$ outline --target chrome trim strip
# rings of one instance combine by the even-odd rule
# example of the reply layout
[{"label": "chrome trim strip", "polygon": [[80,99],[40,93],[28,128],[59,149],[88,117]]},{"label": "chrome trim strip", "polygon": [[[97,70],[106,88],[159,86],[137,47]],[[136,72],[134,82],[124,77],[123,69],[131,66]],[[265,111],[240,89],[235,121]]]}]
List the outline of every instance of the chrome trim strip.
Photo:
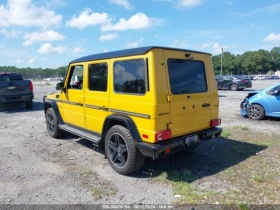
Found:
[{"label": "chrome trim strip", "polygon": [[109,111],[118,113],[130,115],[144,118],[149,119],[150,117],[150,115],[142,114],[140,113],[130,112],[114,109],[110,109],[109,107]]},{"label": "chrome trim strip", "polygon": [[101,109],[101,107],[87,104],[85,104],[85,107],[99,110]]},{"label": "chrome trim strip", "polygon": [[67,101],[63,100],[62,103],[70,104],[73,105],[77,105],[77,103],[75,102]]},{"label": "chrome trim strip", "polygon": [[46,96],[45,100],[50,101],[60,101],[58,99],[52,98],[47,98]]}]

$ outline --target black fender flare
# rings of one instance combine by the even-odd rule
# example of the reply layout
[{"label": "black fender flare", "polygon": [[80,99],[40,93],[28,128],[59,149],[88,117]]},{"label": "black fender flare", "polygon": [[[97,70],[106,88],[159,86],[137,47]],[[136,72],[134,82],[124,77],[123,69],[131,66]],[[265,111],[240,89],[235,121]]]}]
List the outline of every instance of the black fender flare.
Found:
[{"label": "black fender flare", "polygon": [[55,100],[53,100],[46,98],[46,96],[43,97],[44,109],[44,113],[46,114],[48,108],[51,108],[49,107],[53,108],[53,109],[58,120],[60,124],[63,124],[63,121],[60,113],[59,110],[57,103],[57,101]]},{"label": "black fender flare", "polygon": [[136,142],[142,142],[142,139],[140,135],[136,125],[133,120],[129,116],[117,114],[113,114],[111,115],[106,117],[106,118],[103,125],[102,132],[102,136],[105,140],[105,136],[107,132],[110,128],[112,124],[112,122],[116,121],[121,123],[125,125],[126,127],[130,132],[133,138]]}]

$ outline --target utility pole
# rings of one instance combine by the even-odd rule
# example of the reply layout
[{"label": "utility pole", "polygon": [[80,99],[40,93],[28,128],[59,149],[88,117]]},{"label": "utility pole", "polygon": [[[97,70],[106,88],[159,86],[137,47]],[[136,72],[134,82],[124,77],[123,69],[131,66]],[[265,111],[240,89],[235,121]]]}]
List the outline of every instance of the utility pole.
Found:
[{"label": "utility pole", "polygon": [[222,51],[221,56],[221,68],[220,75],[222,75],[223,69],[222,65],[223,63],[222,64],[223,56],[223,48],[221,48]]}]

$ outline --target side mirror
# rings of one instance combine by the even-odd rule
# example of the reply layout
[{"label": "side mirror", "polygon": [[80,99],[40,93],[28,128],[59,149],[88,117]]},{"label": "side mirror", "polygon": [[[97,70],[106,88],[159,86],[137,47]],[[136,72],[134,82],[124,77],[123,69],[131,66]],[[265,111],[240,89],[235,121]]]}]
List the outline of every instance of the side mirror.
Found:
[{"label": "side mirror", "polygon": [[59,82],[58,84],[57,82],[56,89],[57,90],[63,90],[64,86],[64,82]]}]

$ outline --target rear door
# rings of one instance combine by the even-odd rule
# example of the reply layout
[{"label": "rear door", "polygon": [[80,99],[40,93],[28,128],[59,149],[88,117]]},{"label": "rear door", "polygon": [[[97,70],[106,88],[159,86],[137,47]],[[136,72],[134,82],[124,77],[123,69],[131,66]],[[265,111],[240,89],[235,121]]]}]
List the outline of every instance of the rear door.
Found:
[{"label": "rear door", "polygon": [[87,129],[96,133],[102,133],[102,129],[103,127],[104,121],[108,115],[109,99],[108,76],[108,68],[110,65],[110,59],[106,60],[89,62],[88,66],[87,78],[86,82],[84,98],[85,102],[85,113],[86,127]]},{"label": "rear door", "polygon": [[196,131],[210,127],[210,121],[211,113],[210,109],[211,105],[211,100],[210,91],[208,87],[206,63],[206,58],[210,59],[210,55],[193,53],[188,57],[186,57],[186,52],[173,51],[169,50],[165,50],[164,55],[167,66],[170,96],[168,97],[171,105],[171,113],[170,118],[172,134],[173,137]]}]

